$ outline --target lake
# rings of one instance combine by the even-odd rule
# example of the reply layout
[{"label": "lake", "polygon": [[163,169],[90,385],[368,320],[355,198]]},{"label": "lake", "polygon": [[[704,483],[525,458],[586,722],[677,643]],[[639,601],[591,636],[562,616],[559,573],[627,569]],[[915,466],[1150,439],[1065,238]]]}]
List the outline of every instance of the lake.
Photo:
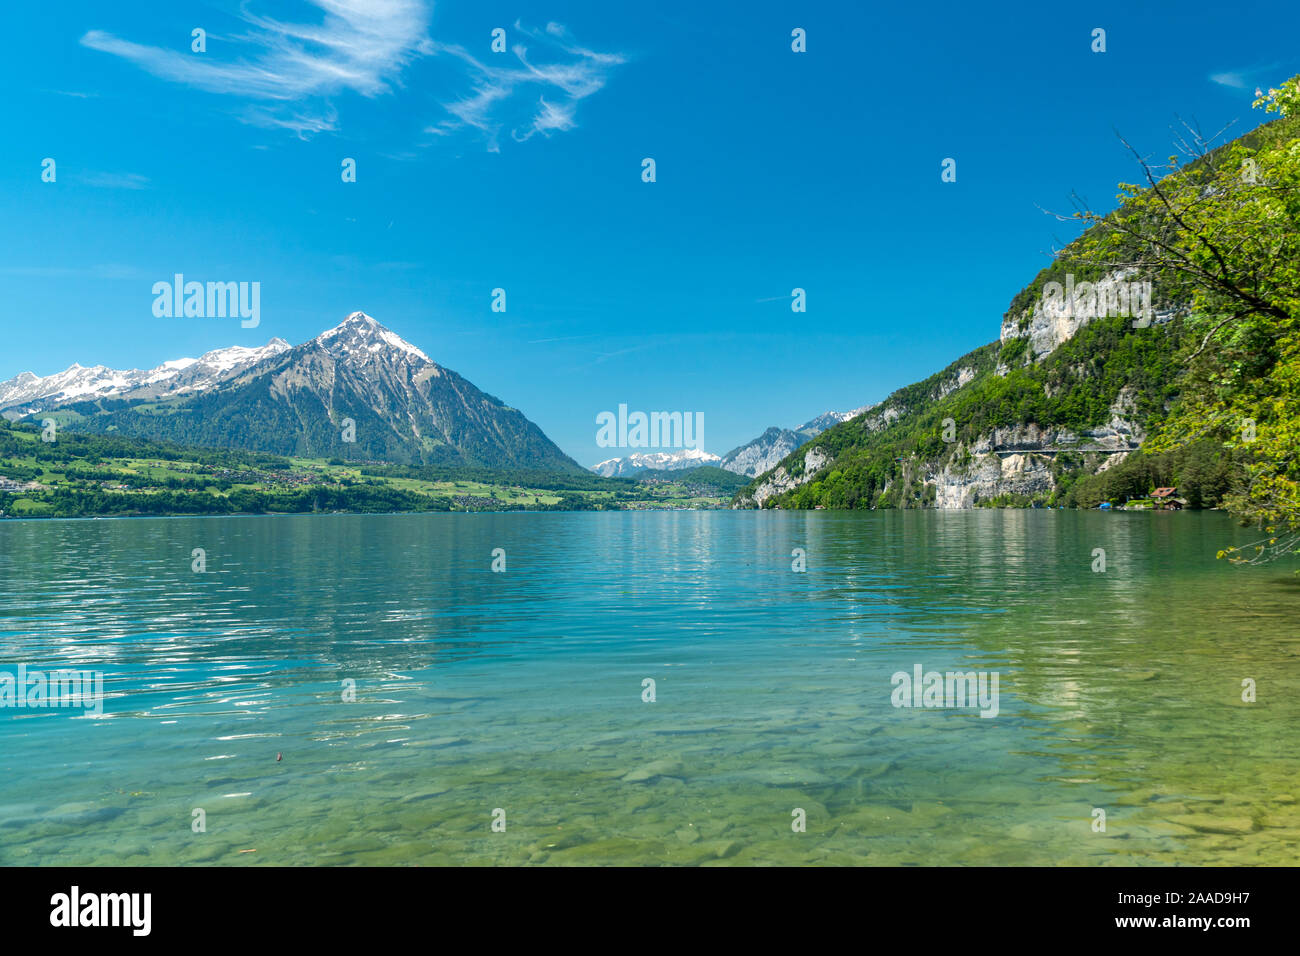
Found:
[{"label": "lake", "polygon": [[[1295,864],[1299,839],[1300,583],[1290,566],[1231,567],[1214,552],[1252,537],[1222,514],[982,510],[970,512],[730,512],[351,515],[0,522],[0,671],[82,669],[104,673],[102,715],[32,707],[0,709],[0,863],[13,865],[592,864]],[[898,706],[898,675],[917,669],[998,676],[996,717],[969,706]]]}]

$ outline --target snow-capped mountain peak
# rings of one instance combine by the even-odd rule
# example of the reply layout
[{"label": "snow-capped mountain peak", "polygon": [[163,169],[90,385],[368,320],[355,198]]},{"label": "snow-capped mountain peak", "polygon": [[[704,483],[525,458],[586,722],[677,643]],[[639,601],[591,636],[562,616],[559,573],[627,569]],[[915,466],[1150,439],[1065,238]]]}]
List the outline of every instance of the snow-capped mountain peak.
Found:
[{"label": "snow-capped mountain peak", "polygon": [[[210,351],[196,358],[172,359],[149,371],[73,367],[46,380],[27,372],[0,384],[0,410],[6,418],[20,419],[70,401],[78,402],[76,430],[106,432],[203,447],[244,449],[277,454],[498,468],[533,468],[573,472],[580,468],[522,413],[481,390],[461,376],[430,361],[423,352],[363,313],[355,311],[334,327],[295,347],[278,338],[257,349],[237,346]],[[166,402],[168,414],[155,414],[156,402]],[[342,423],[351,416],[355,430]]]},{"label": "snow-capped mountain peak", "polygon": [[350,314],[337,326],[318,335],[314,341],[322,348],[334,355],[368,352],[375,353],[390,349],[403,353],[422,362],[432,364],[432,360],[421,350],[381,325],[366,313],[358,311]]},{"label": "snow-capped mountain peak", "polygon": [[721,457],[696,448],[687,448],[673,451],[635,452],[627,456],[609,459],[592,466],[592,471],[602,476],[607,477],[631,474],[644,470],[674,471],[717,463]]},{"label": "snow-capped mountain peak", "polygon": [[[217,387],[262,362],[292,350],[286,340],[276,337],[261,347],[233,346],[212,350],[194,358],[171,359],[149,370],[116,370],[102,365],[84,366],[76,362],[63,371],[43,377],[28,371],[0,384],[0,410],[12,410],[11,414],[24,415],[74,402],[112,398],[155,399],[188,395]],[[424,352],[384,327],[364,312],[352,312],[337,326],[318,335],[312,342],[336,359],[347,358],[368,362],[372,357],[386,361],[396,359],[424,365],[434,365]]]},{"label": "snow-capped mountain peak", "polygon": [[833,426],[850,420],[875,406],[874,403],[844,412],[828,411],[814,418],[793,430],[810,438]]},{"label": "snow-capped mountain peak", "polygon": [[102,365],[84,366],[75,362],[64,371],[43,377],[26,371],[0,385],[0,409],[16,409],[25,414],[71,402],[113,397],[156,398],[205,390],[268,358],[288,350],[290,345],[281,338],[273,338],[263,347],[236,346],[209,351],[199,357],[169,360],[152,369],[115,370]]},{"label": "snow-capped mountain peak", "polygon": [[264,359],[287,351],[292,347],[282,338],[274,337],[265,346],[254,348],[242,346],[233,346],[215,350],[205,353],[197,359],[184,359],[169,363],[164,363],[164,367],[171,366],[178,372],[197,366],[205,366],[218,372],[227,372],[237,368],[244,368]]}]

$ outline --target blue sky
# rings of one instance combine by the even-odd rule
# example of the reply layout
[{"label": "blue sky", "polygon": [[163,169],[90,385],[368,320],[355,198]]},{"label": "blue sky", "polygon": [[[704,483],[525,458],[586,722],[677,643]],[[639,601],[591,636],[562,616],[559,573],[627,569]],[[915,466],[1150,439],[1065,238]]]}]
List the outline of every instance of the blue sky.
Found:
[{"label": "blue sky", "polygon": [[[1261,122],[1252,92],[1300,72],[1296,9],[1288,4],[1172,2],[958,4],[491,2],[491,0],[202,3],[32,3],[6,9],[0,282],[5,305],[0,381],[25,370],[48,375],[75,362],[137,368],[231,344],[259,345],[276,335],[298,344],[361,309],[479,386],[522,410],[583,465],[611,456],[596,444],[596,414],[618,408],[703,412],[706,449],[720,454],[771,425],[794,426],[822,411],[866,405],[995,337],[1009,300],[1075,231],[1038,209],[1067,210],[1072,189],[1105,209],[1136,171],[1115,130],[1158,158],[1169,155],[1178,118],[1241,133]],[[151,285],[179,271],[194,279],[261,282],[261,326],[244,330],[237,319],[154,318]],[[790,312],[792,288],[807,290],[807,313]],[[940,162],[957,159],[957,183],[941,183]],[[357,160],[357,182],[341,182],[342,158]],[[506,289],[507,312],[491,312],[491,289]],[[657,182],[641,182],[642,158],[656,159]],[[807,31],[807,53],[791,51],[793,28]],[[41,182],[43,158],[56,159],[56,182]],[[490,50],[495,27],[506,30],[507,53]],[[1106,53],[1090,50],[1095,27],[1106,29]],[[191,52],[193,29],[206,30],[206,53]]]}]

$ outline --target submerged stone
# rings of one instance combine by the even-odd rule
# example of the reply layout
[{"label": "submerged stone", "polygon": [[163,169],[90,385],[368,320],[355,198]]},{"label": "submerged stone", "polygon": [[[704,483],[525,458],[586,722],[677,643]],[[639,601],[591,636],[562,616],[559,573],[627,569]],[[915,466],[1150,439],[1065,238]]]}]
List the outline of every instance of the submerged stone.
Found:
[{"label": "submerged stone", "polygon": [[398,802],[404,804],[430,799],[448,792],[450,788],[443,787],[441,788],[432,788],[411,793],[400,798]]},{"label": "submerged stone", "polygon": [[665,758],[648,763],[641,767],[628,772],[620,779],[624,782],[648,782],[662,776],[671,776],[678,772],[682,769],[682,762],[675,758]]},{"label": "submerged stone", "polygon": [[1254,821],[1248,817],[1222,817],[1211,814],[1191,813],[1167,818],[1170,822],[1181,826],[1185,826],[1202,833],[1232,835],[1239,835],[1253,832],[1255,828]]}]

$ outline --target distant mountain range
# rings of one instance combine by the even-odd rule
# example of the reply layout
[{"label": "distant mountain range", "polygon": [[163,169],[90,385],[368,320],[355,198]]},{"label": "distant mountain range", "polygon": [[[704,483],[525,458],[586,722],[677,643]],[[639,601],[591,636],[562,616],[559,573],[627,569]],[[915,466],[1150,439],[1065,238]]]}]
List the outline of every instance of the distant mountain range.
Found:
[{"label": "distant mountain range", "polygon": [[220,384],[260,361],[290,350],[289,342],[274,337],[266,346],[255,348],[237,346],[211,351],[197,358],[185,358],[166,362],[151,370],[115,370],[101,365],[86,367],[76,363],[64,371],[43,378],[27,371],[0,384],[0,408],[11,419],[74,401],[108,397],[129,398],[158,398],[202,391]]},{"label": "distant mountain range", "polygon": [[718,463],[720,468],[753,478],[769,470],[802,445],[831,427],[852,419],[875,407],[870,405],[845,412],[825,412],[793,430],[774,426],[767,429],[758,437],[728,452]]},{"label": "distant mountain range", "polygon": [[[44,378],[28,371],[0,384],[0,414],[11,420],[52,416],[66,429],[119,434],[204,447],[233,448],[279,454],[417,464],[452,464],[499,468],[534,468],[569,471],[580,468],[520,412],[479,389],[364,313],[355,311],[337,326],[296,347],[277,337],[260,347],[234,346],[167,362],[148,370],[75,365]],[[861,414],[866,408],[847,412],[827,412],[794,429],[773,427],[722,457],[699,449],[636,452],[597,463],[590,471],[609,478],[714,466],[748,477],[759,475],[826,429]]]},{"label": "distant mountain range", "polygon": [[0,411],[11,419],[48,414],[72,430],[117,433],[196,446],[236,448],[280,454],[418,464],[451,464],[499,468],[534,468],[564,471],[582,470],[518,410],[483,392],[362,312],[354,312],[337,326],[294,348],[279,338],[258,349],[235,347],[166,363],[147,372],[78,366],[45,378],[26,372],[0,385]]},{"label": "distant mountain range", "polygon": [[680,449],[672,451],[636,453],[623,457],[612,458],[592,466],[591,470],[604,477],[623,477],[635,475],[645,471],[674,471],[693,468],[703,465],[713,465],[721,462],[719,456],[697,449]]},{"label": "distant mountain range", "polygon": [[794,429],[770,427],[759,436],[722,456],[715,455],[698,449],[637,453],[609,459],[592,466],[591,470],[605,477],[637,475],[647,471],[674,471],[708,465],[714,465],[730,472],[752,478],[764,473],[806,442],[833,426],[856,417],[874,406],[865,406],[848,412],[826,412]]}]

